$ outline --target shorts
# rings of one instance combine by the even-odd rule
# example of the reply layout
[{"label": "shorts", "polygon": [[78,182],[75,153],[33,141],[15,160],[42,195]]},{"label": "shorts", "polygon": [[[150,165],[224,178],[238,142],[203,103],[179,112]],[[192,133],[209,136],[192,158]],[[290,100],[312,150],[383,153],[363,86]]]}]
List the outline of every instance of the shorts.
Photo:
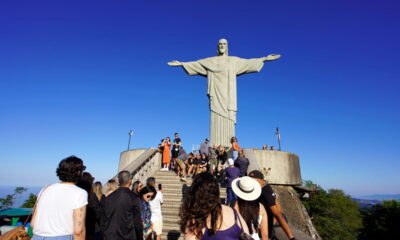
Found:
[{"label": "shorts", "polygon": [[156,221],[152,222],[153,225],[152,226],[153,232],[157,235],[161,235],[162,233],[163,223],[161,219],[160,221]]},{"label": "shorts", "polygon": [[185,164],[183,160],[177,158],[176,160],[175,158],[175,160],[181,169],[185,169]]}]

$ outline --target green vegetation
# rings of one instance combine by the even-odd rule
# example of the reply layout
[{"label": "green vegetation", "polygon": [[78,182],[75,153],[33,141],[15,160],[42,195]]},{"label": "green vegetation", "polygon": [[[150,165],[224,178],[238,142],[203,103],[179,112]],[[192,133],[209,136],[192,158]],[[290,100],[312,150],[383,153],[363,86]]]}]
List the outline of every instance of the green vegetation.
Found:
[{"label": "green vegetation", "polygon": [[362,217],[357,203],[353,201],[350,196],[344,194],[343,190],[332,189],[327,192],[323,189],[319,189],[319,192],[313,195],[311,199],[303,201],[303,202],[309,213],[315,226],[323,240],[356,240],[362,228]]},{"label": "green vegetation", "polygon": [[359,238],[363,240],[388,239],[400,239],[400,233],[399,229],[400,223],[400,202],[393,200],[389,201],[385,201],[380,205],[376,205],[369,208],[365,208],[361,209],[362,217],[363,215],[364,228]]},{"label": "green vegetation", "polygon": [[28,190],[27,188],[19,187],[15,188],[15,189],[13,194],[9,194],[4,198],[0,198],[0,210],[3,209],[11,208],[14,205],[15,201],[15,197],[20,194]]},{"label": "green vegetation", "polygon": [[21,207],[24,208],[33,208],[35,205],[37,198],[38,197],[34,194],[30,193],[30,194],[28,198],[29,199],[26,199],[24,203]]},{"label": "green vegetation", "polygon": [[[9,194],[4,198],[0,198],[0,210],[3,209],[11,208],[14,204],[15,202],[15,198],[19,195],[28,190],[27,188],[19,187],[15,188],[15,189],[13,194]],[[26,199],[22,206],[19,207],[23,208],[33,208],[35,204],[37,197],[36,195],[31,193],[28,198],[29,199]]]},{"label": "green vegetation", "polygon": [[[399,229],[400,223],[400,201],[385,201],[381,204],[368,207],[360,208],[358,204],[352,200],[350,196],[344,194],[343,190],[332,189],[327,192],[323,188],[318,188],[318,192],[313,194],[310,199],[303,200],[303,203],[308,211],[315,227],[323,240],[366,240],[389,239],[400,239],[400,233]],[[304,181],[305,187],[314,185],[313,181]]]}]

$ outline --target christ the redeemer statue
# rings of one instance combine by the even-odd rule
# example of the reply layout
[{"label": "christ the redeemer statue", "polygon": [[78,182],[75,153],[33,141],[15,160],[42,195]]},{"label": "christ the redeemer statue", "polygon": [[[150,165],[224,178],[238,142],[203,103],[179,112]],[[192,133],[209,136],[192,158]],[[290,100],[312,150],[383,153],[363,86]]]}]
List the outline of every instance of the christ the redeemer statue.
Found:
[{"label": "christ the redeemer statue", "polygon": [[258,72],[262,69],[265,61],[270,61],[280,58],[279,54],[271,54],[265,57],[249,59],[245,59],[237,57],[228,56],[228,43],[226,39],[221,39],[218,43],[217,52],[218,56],[203,59],[191,62],[186,62],[172,61],[167,64],[171,66],[182,66],[189,75],[200,75],[208,78],[208,89],[207,94],[209,98],[211,115],[210,118],[210,136],[211,144],[229,146],[231,137],[235,136],[235,130],[237,106],[237,97],[236,76],[247,73]]}]

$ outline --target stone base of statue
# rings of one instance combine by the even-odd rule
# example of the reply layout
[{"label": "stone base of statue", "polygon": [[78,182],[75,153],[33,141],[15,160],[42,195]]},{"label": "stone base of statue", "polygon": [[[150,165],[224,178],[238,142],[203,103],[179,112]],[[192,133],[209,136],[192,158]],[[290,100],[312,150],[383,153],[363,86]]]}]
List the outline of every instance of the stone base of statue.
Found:
[{"label": "stone base of statue", "polygon": [[300,168],[300,164],[298,155],[289,152],[281,151],[268,150],[254,149],[244,149],[244,152],[250,163],[248,171],[249,172],[253,170],[260,170],[264,175],[266,180],[269,184],[280,185],[290,185],[294,186],[303,184],[302,183]]},{"label": "stone base of statue", "polygon": [[[252,148],[245,148],[244,152],[250,163],[248,171],[249,172],[253,170],[260,170],[265,176],[267,183],[275,185],[287,185],[294,186],[301,185],[302,181],[300,167],[300,163],[298,155],[289,152],[281,151],[264,150]],[[120,160],[118,168],[118,172],[122,170],[134,171],[138,171],[139,168],[147,172],[146,176],[151,174],[161,168],[161,154],[154,147],[149,149],[134,149],[122,152],[120,156]],[[144,169],[144,161],[151,156],[154,158]]]}]

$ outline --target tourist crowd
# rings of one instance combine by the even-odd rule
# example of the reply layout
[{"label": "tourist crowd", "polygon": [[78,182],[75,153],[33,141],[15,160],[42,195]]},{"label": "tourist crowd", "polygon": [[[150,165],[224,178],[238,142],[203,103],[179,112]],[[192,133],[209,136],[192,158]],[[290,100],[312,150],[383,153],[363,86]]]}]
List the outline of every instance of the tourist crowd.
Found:
[{"label": "tourist crowd", "polygon": [[232,159],[231,163],[233,162],[235,167],[239,168],[239,173],[236,177],[246,176],[247,170],[249,165],[249,161],[245,156],[244,151],[239,147],[237,137],[231,137],[231,146],[227,148],[221,145],[209,145],[209,139],[207,138],[200,144],[200,148],[195,153],[191,152],[188,155],[184,149],[183,149],[181,140],[178,133],[175,133],[173,142],[172,143],[169,137],[162,139],[158,147],[162,153],[162,166],[161,171],[176,171],[181,178],[182,181],[186,181],[184,178],[193,177],[197,174],[204,172],[209,172],[217,178],[220,183],[225,184],[226,180],[226,173],[234,171],[227,169],[230,165],[228,159]]},{"label": "tourist crowd", "polygon": [[116,179],[112,179],[107,182],[105,190],[100,182],[96,182],[90,173],[84,172],[85,168],[81,159],[73,156],[61,160],[56,171],[61,183],[47,185],[39,194],[32,218],[31,225],[33,229],[33,240],[77,240],[81,239],[94,240],[114,240],[124,239],[128,240],[161,239],[162,229],[162,217],[161,206],[163,202],[163,195],[161,190],[156,190],[156,179],[152,177],[148,178],[144,185],[141,181],[132,182],[134,176],[128,171],[120,171]]},{"label": "tourist crowd", "polygon": [[[209,140],[205,139],[198,152],[187,154],[183,148],[179,134],[175,133],[172,143],[168,137],[162,140],[159,147],[163,154],[161,171],[175,171],[182,181],[187,181],[187,177],[192,177],[193,181],[186,196],[183,200],[179,211],[181,232],[185,235],[185,239],[228,239],[260,239],[264,240],[276,239],[273,228],[275,218],[290,239],[295,239],[280,211],[279,206],[276,201],[276,196],[269,185],[265,182],[263,173],[257,170],[248,173],[249,160],[245,156],[243,149],[239,147],[237,138],[233,137],[230,145],[227,149],[223,146],[209,146]],[[104,187],[100,182],[95,182],[91,174],[85,171],[85,167],[81,159],[71,155],[60,162],[56,172],[61,182],[46,186],[39,194],[36,206],[32,218],[31,224],[33,228],[33,240],[68,240],[72,239],[107,240],[128,240],[161,239],[163,224],[161,206],[163,202],[163,196],[161,184],[156,188],[156,178],[150,177],[145,182],[137,181],[133,182],[133,175],[128,171],[119,172],[117,178],[109,180]],[[220,199],[220,186],[226,187],[227,194],[226,201],[222,204]]]}]

